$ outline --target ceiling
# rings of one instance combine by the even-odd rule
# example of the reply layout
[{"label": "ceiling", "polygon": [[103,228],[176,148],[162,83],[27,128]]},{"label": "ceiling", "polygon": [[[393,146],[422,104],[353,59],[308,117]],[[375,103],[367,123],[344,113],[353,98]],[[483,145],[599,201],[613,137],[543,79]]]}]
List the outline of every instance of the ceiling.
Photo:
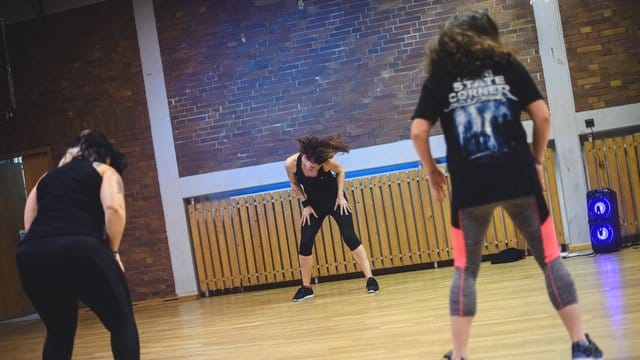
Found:
[{"label": "ceiling", "polygon": [[60,12],[73,8],[80,7],[103,1],[105,0],[0,0],[0,17],[7,23],[12,23],[37,17],[39,12],[44,14],[48,14]]}]

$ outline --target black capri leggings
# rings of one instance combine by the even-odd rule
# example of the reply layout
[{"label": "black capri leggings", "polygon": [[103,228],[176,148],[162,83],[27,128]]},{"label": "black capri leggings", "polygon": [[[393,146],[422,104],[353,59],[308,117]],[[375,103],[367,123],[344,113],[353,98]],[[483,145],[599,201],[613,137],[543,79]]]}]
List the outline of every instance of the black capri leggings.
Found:
[{"label": "black capri leggings", "polygon": [[79,299],[92,309],[111,334],[111,348],[115,359],[139,359],[139,337],[131,305],[130,295],[124,276],[107,245],[96,238],[84,236],[68,236],[43,239],[30,240],[21,244],[17,252],[17,263],[22,283],[26,293],[46,326],[47,334],[43,351],[43,359],[71,359],[77,323]]},{"label": "black capri leggings", "polygon": [[362,244],[355,232],[353,221],[353,217],[351,213],[345,215],[341,215],[339,206],[335,211],[330,205],[324,211],[314,208],[318,217],[311,215],[310,218],[310,224],[301,226],[301,240],[299,252],[299,255],[304,256],[308,256],[312,255],[312,250],[316,236],[321,227],[323,222],[327,215],[330,215],[336,221],[343,239],[343,240],[352,252]]}]

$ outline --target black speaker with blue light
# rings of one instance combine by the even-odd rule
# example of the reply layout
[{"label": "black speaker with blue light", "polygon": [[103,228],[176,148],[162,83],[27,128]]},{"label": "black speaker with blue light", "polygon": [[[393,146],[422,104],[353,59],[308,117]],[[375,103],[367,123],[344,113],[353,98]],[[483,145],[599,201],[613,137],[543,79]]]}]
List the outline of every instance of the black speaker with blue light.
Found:
[{"label": "black speaker with blue light", "polygon": [[587,192],[588,219],[589,223],[592,248],[595,253],[608,253],[620,250],[622,246],[622,239],[619,221],[617,197],[614,190],[607,188],[601,188]]}]

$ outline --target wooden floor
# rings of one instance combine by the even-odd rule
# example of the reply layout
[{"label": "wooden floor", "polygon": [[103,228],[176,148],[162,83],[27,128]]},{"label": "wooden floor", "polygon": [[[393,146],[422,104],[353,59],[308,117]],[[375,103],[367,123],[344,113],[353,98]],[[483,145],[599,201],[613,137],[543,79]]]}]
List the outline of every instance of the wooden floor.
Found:
[{"label": "wooden floor", "polygon": [[[136,309],[143,359],[439,359],[450,346],[447,303],[452,267],[378,276],[382,291],[371,296],[364,292],[364,280],[358,279],[322,283],[314,286],[315,298],[299,303],[290,302],[295,288],[269,290],[199,299],[195,301],[147,306]],[[568,338],[546,295],[543,278],[530,257],[520,262],[499,265],[483,264],[478,283],[478,311],[470,343],[470,359],[570,359],[570,346]],[[615,254],[567,258],[565,262],[576,280],[583,313],[584,326],[605,352],[605,359],[640,359],[640,249],[626,249]],[[45,332],[39,319],[0,324],[0,359],[39,359]],[[80,314],[74,354],[76,359],[110,359],[109,336],[92,313]]]}]

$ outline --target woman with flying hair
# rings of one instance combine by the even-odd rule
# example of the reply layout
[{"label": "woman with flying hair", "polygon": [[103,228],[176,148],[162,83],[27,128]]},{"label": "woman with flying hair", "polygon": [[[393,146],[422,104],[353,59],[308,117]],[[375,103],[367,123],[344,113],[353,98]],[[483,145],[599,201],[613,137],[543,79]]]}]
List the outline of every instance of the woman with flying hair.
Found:
[{"label": "woman with flying hair", "polygon": [[344,242],[350,249],[354,259],[366,278],[365,290],[369,293],[376,293],[379,289],[378,284],[372,273],[366,252],[354,230],[353,219],[350,206],[345,197],[344,189],[345,173],[339,162],[333,158],[336,153],[349,151],[348,145],[338,136],[330,136],[322,138],[311,135],[296,139],[299,145],[299,152],[288,157],[285,162],[285,168],[294,193],[302,202],[301,231],[301,238],[299,248],[299,258],[301,270],[302,284],[293,297],[293,301],[300,301],[314,297],[311,287],[311,275],[313,262],[312,251],[316,235],[320,229],[324,219],[329,215],[336,221]]},{"label": "woman with flying hair", "polygon": [[16,258],[22,285],[44,324],[47,331],[42,355],[42,359],[71,359],[76,331],[78,309],[80,300],[94,312],[111,334],[111,347],[114,359],[140,359],[139,338],[131,303],[130,294],[123,274],[124,268],[119,252],[126,221],[124,190],[121,174],[127,166],[127,158],[101,132],[85,129],[61,160],[56,168],[43,175],[27,197],[24,213],[25,237],[18,247]]},{"label": "woman with flying hair", "polygon": [[[562,320],[571,339],[572,359],[602,359],[602,352],[582,329],[581,316],[574,281],[561,260],[553,222],[543,196],[544,181],[543,172],[544,151],[547,145],[550,125],[550,115],[543,97],[526,69],[500,42],[498,28],[488,14],[478,11],[465,11],[456,15],[446,23],[436,43],[429,50],[428,74],[412,119],[411,136],[429,182],[430,189],[435,199],[442,202],[446,193],[446,177],[436,166],[431,154],[428,137],[435,124],[439,119],[447,146],[447,164],[451,179],[451,232],[453,244],[455,269],[449,303],[453,349],[443,357],[450,360],[458,360],[467,357],[467,346],[473,319],[476,312],[476,281],[482,256],[483,238],[495,208],[502,206],[526,238],[527,243],[544,275],[550,300]],[[522,109],[533,119],[533,144],[529,147],[520,118]]]}]

